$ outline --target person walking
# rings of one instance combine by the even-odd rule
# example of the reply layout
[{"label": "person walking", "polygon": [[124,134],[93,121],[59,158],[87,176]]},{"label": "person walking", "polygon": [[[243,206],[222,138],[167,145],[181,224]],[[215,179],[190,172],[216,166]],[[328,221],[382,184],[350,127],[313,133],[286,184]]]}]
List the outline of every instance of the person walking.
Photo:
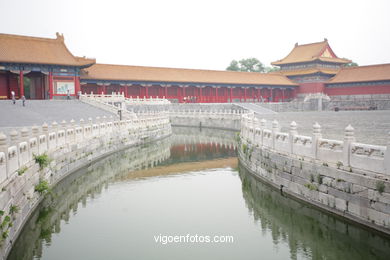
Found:
[{"label": "person walking", "polygon": [[67,100],[70,100],[70,92],[68,88],[67,93]]},{"label": "person walking", "polygon": [[22,97],[22,102],[23,108],[25,105],[25,103],[26,99],[24,95]]},{"label": "person walking", "polygon": [[15,92],[13,91],[11,91],[11,97],[14,105],[16,103],[15,94]]}]

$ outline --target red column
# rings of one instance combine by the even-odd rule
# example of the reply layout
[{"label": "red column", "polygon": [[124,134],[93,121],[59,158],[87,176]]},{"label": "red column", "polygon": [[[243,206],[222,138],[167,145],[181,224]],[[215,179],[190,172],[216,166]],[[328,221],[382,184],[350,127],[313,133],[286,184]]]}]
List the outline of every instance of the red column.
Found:
[{"label": "red column", "polygon": [[284,89],[280,90],[282,91],[282,102],[284,102]]},{"label": "red column", "polygon": [[181,103],[181,88],[179,85],[177,88],[177,93],[178,103]]},{"label": "red column", "polygon": [[125,85],[124,87],[125,97],[128,98],[128,85]]},{"label": "red column", "polygon": [[80,92],[80,84],[79,77],[75,76],[74,78],[75,88],[75,94],[77,97],[79,90]]},{"label": "red column", "polygon": [[273,102],[274,97],[273,96],[274,92],[273,94],[273,90],[271,87],[270,92],[270,102]]},{"label": "red column", "polygon": [[260,88],[258,88],[257,91],[257,99],[259,103],[260,101]]},{"label": "red column", "polygon": [[53,88],[53,77],[52,72],[49,72],[49,91],[50,99],[53,99],[53,93],[54,95]]},{"label": "red column", "polygon": [[244,88],[244,101],[245,103],[247,99],[247,95],[246,88]]},{"label": "red column", "polygon": [[199,102],[203,103],[203,96],[202,91],[202,87],[199,87],[199,96],[200,94]]},{"label": "red column", "polygon": [[216,86],[215,91],[215,97],[214,101],[215,103],[218,102],[218,89]]},{"label": "red column", "polygon": [[233,98],[233,89],[231,86],[230,91],[230,103],[234,102],[233,101],[232,98],[233,100],[232,96]]},{"label": "red column", "polygon": [[19,81],[20,95],[20,99],[23,95],[24,97],[24,77],[23,72],[24,71],[20,70],[20,76],[19,74],[20,78]]},{"label": "red column", "polygon": [[149,87],[145,86],[145,97],[148,98],[149,98],[148,88]]}]

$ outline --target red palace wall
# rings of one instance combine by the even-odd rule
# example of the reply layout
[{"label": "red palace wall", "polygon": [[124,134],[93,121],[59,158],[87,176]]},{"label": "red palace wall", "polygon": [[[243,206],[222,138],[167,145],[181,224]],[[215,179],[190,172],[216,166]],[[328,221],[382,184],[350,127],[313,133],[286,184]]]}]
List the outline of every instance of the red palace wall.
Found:
[{"label": "red palace wall", "polygon": [[315,93],[320,93],[324,92],[325,86],[326,85],[322,82],[315,82],[311,83],[299,83],[299,86],[297,90],[296,94],[300,94]]},{"label": "red palace wall", "polygon": [[164,98],[175,100],[180,103],[185,102],[208,103],[223,103],[230,102],[232,98],[234,101],[241,100],[241,102],[250,101],[259,101],[262,99],[268,101],[272,98],[272,102],[282,102],[290,99],[295,96],[295,90],[282,90],[277,88],[273,89],[272,94],[270,89],[265,88],[261,89],[247,88],[235,87],[237,88],[231,88],[222,87],[214,88],[209,86],[201,88],[191,86],[183,88],[178,86],[162,87],[158,85],[154,85],[146,87],[136,84],[129,86],[122,86],[117,84],[107,85],[106,86],[94,84],[82,84],[81,89],[82,93],[92,94],[102,94],[100,93],[110,94],[113,92],[123,92],[126,97],[138,98],[148,98],[153,97]]},{"label": "red palace wall", "polygon": [[18,77],[16,74],[6,73],[0,73],[0,99],[10,99],[11,97],[11,91],[14,91],[15,93],[16,98],[18,98],[20,97],[19,92]]},{"label": "red palace wall", "polygon": [[7,81],[8,81],[7,76],[6,74],[0,74],[0,99],[7,99],[9,96],[8,86]]},{"label": "red palace wall", "polygon": [[331,87],[333,88],[326,87],[325,90],[325,94],[330,95],[328,96],[345,95],[361,95],[382,94],[390,94],[390,84],[386,84],[388,85],[366,85],[358,86],[338,87]]}]

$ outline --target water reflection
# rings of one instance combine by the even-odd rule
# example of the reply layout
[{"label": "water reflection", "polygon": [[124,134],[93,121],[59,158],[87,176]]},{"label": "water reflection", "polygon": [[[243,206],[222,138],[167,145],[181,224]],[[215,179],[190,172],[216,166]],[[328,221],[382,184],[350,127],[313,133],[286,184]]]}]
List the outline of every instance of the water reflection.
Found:
[{"label": "water reflection", "polygon": [[[88,201],[92,201],[100,196],[103,190],[108,189],[109,184],[125,180],[134,179],[181,172],[185,169],[189,170],[204,167],[212,168],[217,165],[233,164],[229,161],[221,161],[217,164],[206,166],[184,164],[180,167],[157,168],[161,166],[176,165],[187,162],[198,162],[218,158],[225,158],[235,156],[235,145],[231,138],[235,133],[221,131],[221,136],[216,136],[207,131],[200,132],[199,129],[176,128],[173,137],[142,147],[136,147],[107,157],[85,168],[78,171],[61,181],[42,202],[31,216],[7,259],[28,260],[42,257],[43,245],[51,245],[52,235],[61,232],[61,221],[68,223],[71,215],[76,215],[79,207],[86,207]],[[189,138],[182,138],[186,132]],[[199,141],[204,143],[194,144]]]},{"label": "water reflection", "polygon": [[[181,255],[188,259],[303,259],[387,259],[390,254],[390,239],[381,236],[317,210],[309,206],[283,196],[277,191],[257,181],[243,169],[239,167],[239,178],[235,169],[235,132],[205,129],[173,128],[174,136],[154,144],[130,149],[105,158],[71,175],[58,184],[32,215],[21,234],[8,259],[29,260],[42,257],[46,259],[70,256],[62,252],[68,250],[81,251],[77,246],[88,246],[75,258],[86,259],[92,255],[101,259],[107,258],[100,254],[105,246],[112,259],[140,258],[159,259],[174,259]],[[174,247],[156,245],[151,239],[154,232],[198,232],[234,235],[236,243],[227,245],[185,245]],[[91,227],[104,230],[103,240],[97,238],[99,233]],[[71,235],[85,233],[86,244],[81,238]],[[162,175],[170,175],[161,179]]]},{"label": "water reflection", "polygon": [[274,245],[281,243],[287,243],[290,250],[290,258],[295,259],[300,258],[297,256],[305,256],[310,259],[389,259],[390,253],[390,239],[361,228],[354,224],[350,224],[331,215],[322,212],[310,206],[284,196],[277,190],[273,189],[257,180],[239,164],[239,173],[242,183],[242,189],[244,198],[248,208],[253,215],[254,220],[259,224],[263,233],[271,232]]}]

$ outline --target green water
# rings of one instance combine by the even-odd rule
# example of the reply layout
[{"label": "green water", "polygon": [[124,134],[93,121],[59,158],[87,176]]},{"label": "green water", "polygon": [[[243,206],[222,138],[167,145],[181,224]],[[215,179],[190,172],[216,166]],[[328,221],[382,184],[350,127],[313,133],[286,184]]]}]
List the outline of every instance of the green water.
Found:
[{"label": "green water", "polygon": [[[132,148],[125,152],[108,157],[64,179],[42,203],[32,215],[14,246],[8,259],[95,259],[285,259],[390,259],[390,239],[319,211],[309,206],[282,196],[279,192],[256,180],[236,163],[236,159],[226,159],[236,156],[233,141],[234,133],[227,132],[174,129],[176,137],[141,148]],[[234,238],[228,243],[208,243],[202,242],[162,243],[154,241],[157,236],[226,236]],[[209,142],[200,143],[194,139],[194,134],[209,137]]]}]

